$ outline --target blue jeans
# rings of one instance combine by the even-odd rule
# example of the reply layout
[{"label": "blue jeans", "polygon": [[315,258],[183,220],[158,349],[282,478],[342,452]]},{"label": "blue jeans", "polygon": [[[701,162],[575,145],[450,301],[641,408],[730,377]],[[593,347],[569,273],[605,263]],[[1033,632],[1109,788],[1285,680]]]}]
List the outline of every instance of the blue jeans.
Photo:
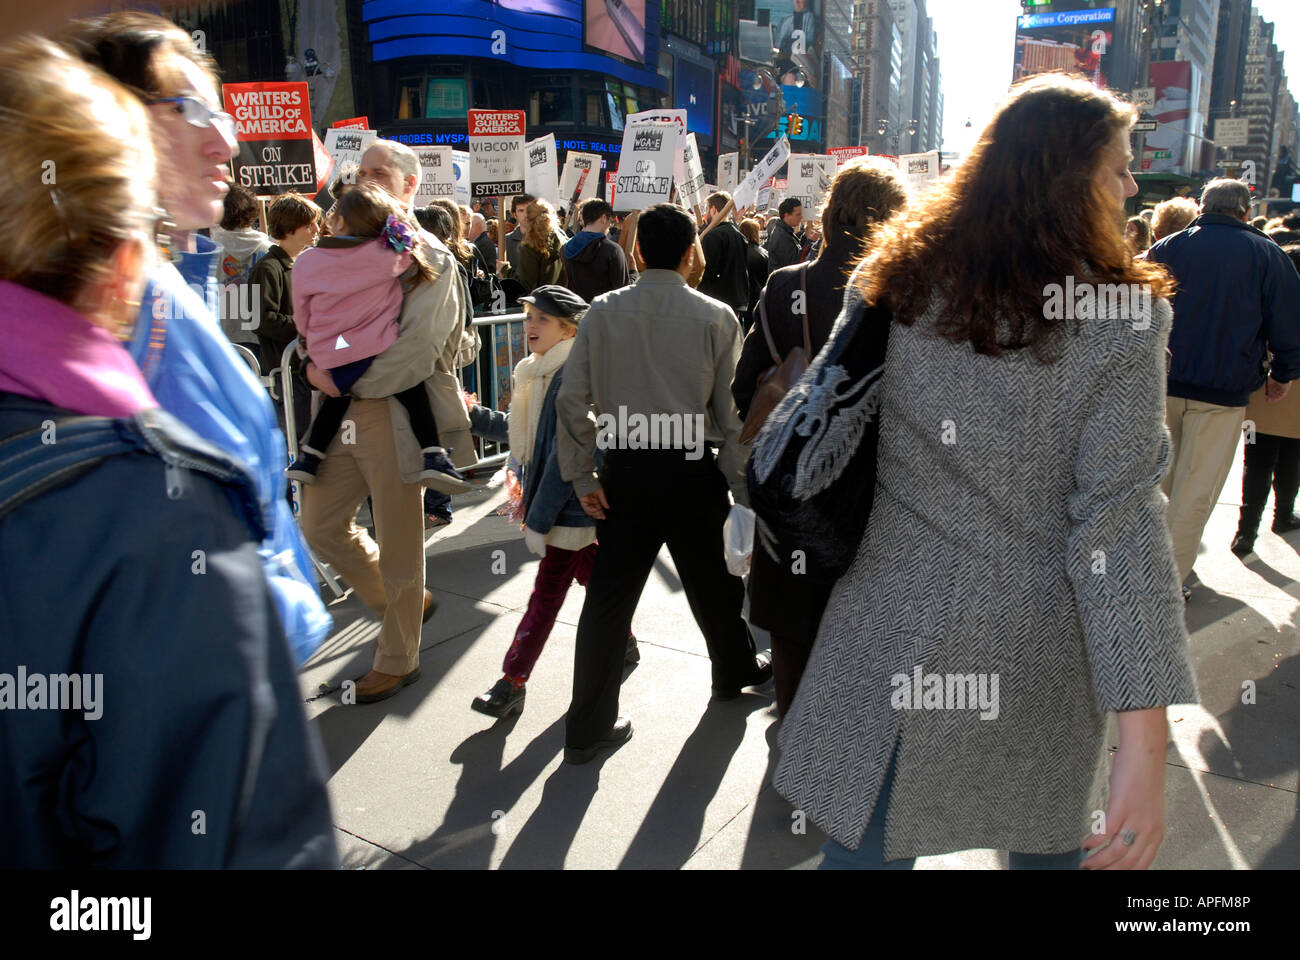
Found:
[{"label": "blue jeans", "polygon": [[[830,838],[822,849],[823,857],[818,870],[912,870],[916,858],[906,858],[884,862],[884,847],[885,819],[891,794],[897,755],[896,751],[890,762],[871,818],[856,852]],[[1011,870],[1050,870],[1079,869],[1086,852],[1080,849],[1060,854],[1030,854],[1009,852],[1009,865]]]}]

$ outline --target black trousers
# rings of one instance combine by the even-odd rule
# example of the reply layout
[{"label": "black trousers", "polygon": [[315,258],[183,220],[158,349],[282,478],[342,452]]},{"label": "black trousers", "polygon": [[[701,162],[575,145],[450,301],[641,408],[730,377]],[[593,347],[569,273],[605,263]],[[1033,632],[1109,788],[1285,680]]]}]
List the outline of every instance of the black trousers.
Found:
[{"label": "black trousers", "polygon": [[700,461],[688,461],[680,450],[611,451],[607,453],[601,481],[611,508],[597,525],[598,549],[577,631],[573,697],[566,719],[566,746],[589,747],[609,731],[617,718],[619,691],[631,622],[659,549],[667,543],[694,617],[703,634],[712,663],[713,685],[721,687],[740,686],[755,670],[755,646],[741,615],[744,588],[741,580],[726,569],[721,532],[729,509],[726,483],[708,450]]},{"label": "black trousers", "polygon": [[1275,517],[1290,517],[1300,486],[1300,439],[1296,439],[1261,433],[1256,433],[1254,443],[1244,444],[1243,497],[1240,524],[1241,532],[1251,533],[1256,531],[1264,511],[1270,488],[1275,494]]},{"label": "black trousers", "polygon": [[[394,395],[407,411],[413,432],[422,449],[441,445],[435,420],[430,405],[428,394],[424,384],[420,384]],[[326,451],[340,427],[350,403],[350,397],[345,394],[339,397],[324,397],[306,438],[306,444],[321,452]]]}]

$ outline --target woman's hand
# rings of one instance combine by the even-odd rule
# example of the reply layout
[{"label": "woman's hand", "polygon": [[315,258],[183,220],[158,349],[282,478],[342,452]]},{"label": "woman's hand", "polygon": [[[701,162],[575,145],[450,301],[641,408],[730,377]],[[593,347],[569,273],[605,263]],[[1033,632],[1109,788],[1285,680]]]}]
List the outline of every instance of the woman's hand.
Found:
[{"label": "woman's hand", "polygon": [[1155,858],[1164,835],[1164,797],[1166,730],[1165,711],[1162,707],[1121,713],[1118,717],[1121,743],[1113,764],[1109,782],[1110,790],[1103,832],[1089,837],[1082,845],[1085,850],[1098,851],[1083,862],[1083,869],[1147,869]]},{"label": "woman's hand", "polygon": [[305,374],[312,386],[329,396],[337,398],[341,395],[335,384],[329,372],[321,369],[313,362],[309,361],[306,367]]}]

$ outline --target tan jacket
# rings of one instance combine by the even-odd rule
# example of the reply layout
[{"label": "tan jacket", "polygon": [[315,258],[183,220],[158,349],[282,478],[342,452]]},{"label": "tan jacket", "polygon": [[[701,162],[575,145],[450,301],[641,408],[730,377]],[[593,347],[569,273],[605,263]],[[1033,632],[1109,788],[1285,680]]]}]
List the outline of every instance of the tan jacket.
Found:
[{"label": "tan jacket", "polygon": [[424,381],[443,446],[451,451],[451,459],[457,467],[470,467],[476,460],[469,419],[456,373],[465,325],[465,307],[455,261],[447,247],[430,234],[421,231],[422,250],[437,276],[433,282],[424,281],[406,293],[399,321],[399,339],[378,357],[350,392],[364,399],[389,397],[400,472],[405,483],[417,482],[423,460],[404,407],[392,396]]}]

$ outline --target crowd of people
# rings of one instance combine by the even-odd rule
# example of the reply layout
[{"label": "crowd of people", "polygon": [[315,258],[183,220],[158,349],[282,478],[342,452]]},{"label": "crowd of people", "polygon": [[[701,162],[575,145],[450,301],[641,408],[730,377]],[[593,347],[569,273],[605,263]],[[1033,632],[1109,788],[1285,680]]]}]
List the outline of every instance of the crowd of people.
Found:
[{"label": "crowd of people", "polygon": [[[468,487],[477,436],[509,444],[513,516],[539,562],[530,599],[495,682],[469,706],[495,719],[517,714],[568,589],[584,586],[563,759],[580,765],[631,740],[632,722],[618,713],[624,666],[640,658],[631,623],[658,552],[667,545],[711,659],[713,698],[728,701],[773,679],[780,729],[777,789],[827,833],[824,868],[905,869],[919,856],[979,847],[1010,850],[1012,868],[1146,868],[1164,837],[1165,707],[1197,699],[1183,610],[1201,536],[1247,425],[1243,506],[1233,554],[1250,556],[1271,486],[1278,533],[1300,528],[1300,417],[1285,398],[1300,369],[1300,334],[1287,310],[1300,301],[1300,221],[1251,225],[1248,188],[1226,179],[1129,220],[1132,107],[1083,81],[1041,76],[1016,85],[960,168],[924,193],[910,195],[893,163],[864,156],[842,166],[817,218],[791,197],[772,211],[737,211],[724,191],[693,212],[665,203],[625,217],[597,198],[564,216],[542,198],[415,208],[421,168],[409,147],[381,139],[323,207],[296,193],[261,202],[225,181],[236,144],[210,58],[165,19],[118,12],[0,47],[0,106],[9,122],[0,199],[0,555],[36,569],[1,581],[3,672],[102,678],[110,693],[101,717],[36,709],[0,713],[2,865],[53,867],[331,867],[337,865],[320,743],[304,715],[295,672],[331,629],[307,548],[329,564],[381,622],[369,671],[354,684],[357,703],[381,702],[420,680],[420,634],[438,608],[426,583],[425,516]],[[458,375],[480,352],[470,320],[504,301],[521,305],[529,354],[515,367],[508,411],[468,402]],[[290,362],[296,406],[287,412],[235,352],[231,340],[257,346],[263,374]],[[752,506],[758,522],[745,581],[728,567],[723,527]],[[1048,287],[1145,290],[1063,316],[1045,306]],[[981,678],[978,707],[929,700],[955,677]],[[244,284],[257,295],[252,323],[228,310]],[[1113,714],[1120,733],[1106,788],[1105,725]],[[289,466],[284,432],[292,421],[300,456]],[[800,506],[787,516],[770,511],[773,496]],[[356,522],[367,499],[375,536]],[[286,477],[302,483],[295,517]],[[914,701],[895,682],[917,676]]]}]

